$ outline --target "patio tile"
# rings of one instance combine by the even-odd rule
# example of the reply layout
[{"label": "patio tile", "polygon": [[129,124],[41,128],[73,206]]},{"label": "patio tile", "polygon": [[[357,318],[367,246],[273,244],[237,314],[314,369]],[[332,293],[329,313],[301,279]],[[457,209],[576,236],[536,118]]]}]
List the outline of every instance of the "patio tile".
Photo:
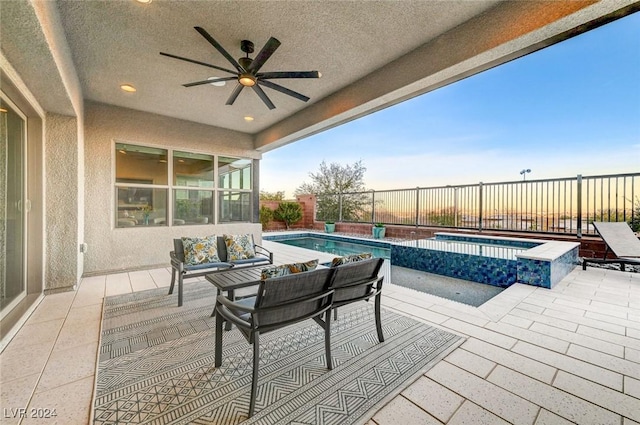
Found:
[{"label": "patio tile", "polygon": [[397,397],[392,400],[375,414],[372,419],[379,425],[396,425],[400,423],[404,425],[440,425],[440,422],[412,403],[404,397]]},{"label": "patio tile", "polygon": [[570,314],[582,317],[585,312],[585,310],[559,305],[554,303],[553,300],[546,297],[541,297],[534,294],[526,299],[526,302],[533,305],[545,308],[545,314],[547,309],[556,310],[565,314]]},{"label": "patio tile", "polygon": [[461,348],[487,358],[501,365],[518,371],[537,380],[550,384],[555,376],[557,369],[553,367],[514,352],[496,346],[474,338],[471,338],[464,342]]},{"label": "patio tile", "polygon": [[88,321],[89,320],[67,320],[62,328],[54,347],[54,351],[65,350],[72,347],[83,345],[90,343],[98,343],[100,335],[100,319]]},{"label": "patio tile", "polygon": [[504,323],[526,329],[529,329],[533,322],[533,321],[528,319],[517,316],[517,315],[508,314],[499,320],[500,323]]},{"label": "patio tile", "polygon": [[401,306],[397,306],[403,313],[418,317],[432,323],[441,324],[448,319],[448,317],[431,311],[424,308],[409,304],[406,304]]},{"label": "patio tile", "polygon": [[624,418],[623,421],[623,425],[640,425],[640,422],[637,422],[627,418]]},{"label": "patio tile", "polygon": [[[552,318],[560,319],[564,322],[572,323],[578,325],[582,324],[591,327],[623,335],[625,334],[625,330],[624,326],[621,326],[610,321],[600,320],[590,317],[591,311],[579,316],[556,310],[547,309],[543,314]],[[577,325],[576,327],[574,331],[577,331]],[[607,316],[605,317],[611,318],[611,316]]]},{"label": "patio tile", "polygon": [[153,289],[157,288],[157,286],[149,271],[145,270],[137,271],[129,272],[129,277],[131,285],[133,292],[141,291],[149,289]]},{"label": "patio tile", "polygon": [[638,399],[610,389],[603,386],[568,373],[559,371],[553,385],[556,387],[589,401],[595,405],[598,405],[636,421],[640,421],[640,412]]},{"label": "patio tile", "polygon": [[2,416],[0,420],[3,424],[18,424],[21,419],[19,414],[20,410],[26,408],[40,375],[39,373],[28,375],[9,381],[3,380],[0,389],[0,404],[2,407]]},{"label": "patio tile", "polygon": [[465,401],[459,410],[455,414],[453,418],[446,424],[451,425],[485,424],[500,425],[508,425],[509,423],[488,411],[473,403],[468,401]]},{"label": "patio tile", "polygon": [[533,424],[539,408],[530,402],[502,388],[446,362],[440,362],[427,372],[426,376],[437,382],[505,420],[514,424]]},{"label": "patio tile", "polygon": [[624,347],[617,345],[608,343],[599,339],[560,329],[555,327],[540,323],[535,323],[531,328],[531,330],[571,343],[584,346],[616,356],[623,357],[624,353]]},{"label": "patio tile", "polygon": [[423,376],[402,392],[402,395],[427,412],[439,420],[446,423],[463,402],[464,398],[428,378]]},{"label": "patio tile", "polygon": [[481,327],[484,327],[489,321],[484,314],[479,313],[475,314],[470,314],[454,308],[448,305],[435,305],[429,308],[429,310],[451,317],[454,317],[465,322]]},{"label": "patio tile", "polygon": [[562,354],[540,347],[529,344],[520,340],[512,350],[523,355],[549,365],[558,369],[567,371],[591,380],[595,382],[600,382],[609,387],[622,392],[622,375],[604,368],[576,359],[567,355]]},{"label": "patio tile", "polygon": [[640,350],[640,339],[637,339],[615,334],[597,329],[586,326],[580,325],[577,332],[584,335],[591,336],[595,338],[615,344]]},{"label": "patio tile", "polygon": [[545,409],[541,409],[540,413],[536,420],[535,425],[571,425],[575,423],[563,418],[562,417],[551,412]]},{"label": "patio tile", "polygon": [[498,366],[487,379],[491,382],[537,405],[575,423],[583,423],[619,425],[621,419],[618,415],[551,386],[525,376],[513,370]]},{"label": "patio tile", "polygon": [[46,366],[36,389],[36,393],[41,393],[70,383],[88,377],[93,377],[95,373],[95,365],[97,356],[98,346],[97,342],[53,352]]},{"label": "patio tile", "polygon": [[157,269],[148,270],[151,276],[157,287],[166,287],[170,286],[171,280],[171,273],[170,268],[161,268]]},{"label": "patio tile", "polygon": [[640,350],[636,350],[628,347],[625,347],[625,359],[640,364]]},{"label": "patio tile", "polygon": [[13,349],[31,347],[37,345],[48,345],[53,346],[62,326],[64,319],[55,319],[50,321],[39,322],[32,324],[25,324],[11,341],[10,346]]},{"label": "patio tile", "polygon": [[463,349],[457,349],[444,359],[462,369],[472,373],[485,379],[497,364],[485,358]]},{"label": "patio tile", "polygon": [[[38,374],[42,373],[53,348],[53,340],[50,343],[38,345],[30,345],[27,350],[21,346],[15,346],[11,343],[0,355],[0,381],[4,385],[5,382],[37,373]],[[24,354],[28,351],[28,355]]]},{"label": "patio tile", "polygon": [[638,399],[638,403],[640,403],[640,380],[632,378],[628,376],[624,376],[624,393]]},{"label": "patio tile", "polygon": [[640,331],[639,329],[631,328],[627,328],[627,336],[630,337],[640,340]]},{"label": "patio tile", "polygon": [[93,304],[91,305],[81,306],[77,307],[74,305],[70,310],[66,319],[67,322],[76,321],[100,321],[102,317],[102,304]]},{"label": "patio tile", "polygon": [[533,312],[528,310],[522,309],[518,305],[518,308],[513,309],[510,313],[510,315],[519,317],[524,318],[537,323],[542,323],[559,328],[569,331],[574,332],[577,330],[578,325],[570,322],[558,320],[552,317],[541,314],[537,312]]},{"label": "patio tile", "polygon": [[569,343],[553,337],[529,330],[523,329],[503,323],[489,323],[485,328],[499,332],[522,341],[525,341],[535,345],[543,346],[555,351],[563,353],[568,349]]},{"label": "patio tile", "polygon": [[443,323],[442,325],[465,335],[471,336],[501,347],[509,349],[517,342],[517,339],[487,329],[483,327],[480,327],[452,318]]},{"label": "patio tile", "polygon": [[629,376],[640,379],[640,363],[616,357],[585,347],[571,344],[567,354],[571,356],[601,367]]},{"label": "patio tile", "polygon": [[40,425],[49,423],[69,425],[85,425],[89,422],[91,401],[93,392],[94,380],[93,376],[91,376],[53,389],[49,391],[35,393],[29,405],[29,408],[40,409],[55,409],[56,417],[48,420],[37,418],[26,418],[21,425]]},{"label": "patio tile", "polygon": [[525,301],[519,304],[517,308],[518,310],[522,310],[538,314],[542,314],[542,312],[546,309],[543,307],[538,306],[531,304]]},{"label": "patio tile", "polygon": [[26,323],[31,324],[58,319],[64,319],[73,301],[76,294],[74,291],[48,295],[47,294],[44,298],[38,306],[38,307],[28,319]]},{"label": "patio tile", "polygon": [[132,289],[128,273],[117,273],[119,274],[107,275],[106,281],[105,292],[105,296],[109,296],[123,294],[132,292]]}]

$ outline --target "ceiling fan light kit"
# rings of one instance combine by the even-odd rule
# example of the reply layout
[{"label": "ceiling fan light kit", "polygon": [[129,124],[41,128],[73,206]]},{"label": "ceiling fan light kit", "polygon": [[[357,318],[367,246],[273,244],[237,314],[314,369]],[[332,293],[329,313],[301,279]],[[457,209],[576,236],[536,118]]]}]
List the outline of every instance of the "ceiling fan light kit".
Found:
[{"label": "ceiling fan light kit", "polygon": [[[272,36],[253,59],[248,56],[255,51],[254,44],[248,40],[241,40],[241,50],[247,55],[236,61],[207,31],[200,27],[194,27],[235,69],[235,71],[203,62],[167,53],[160,52],[161,55],[216,69],[234,75],[229,77],[216,78],[216,83],[237,80],[238,82],[227,101],[226,105],[232,105],[244,87],[250,87],[270,110],[276,108],[262,88],[262,86],[275,90],[303,101],[307,102],[310,98],[304,95],[268,80],[275,79],[302,78],[320,78],[321,74],[317,71],[285,71],[260,73],[259,71],[267,60],[272,56],[281,43]],[[212,84],[211,78],[206,80],[183,84],[184,88],[207,84]]]}]

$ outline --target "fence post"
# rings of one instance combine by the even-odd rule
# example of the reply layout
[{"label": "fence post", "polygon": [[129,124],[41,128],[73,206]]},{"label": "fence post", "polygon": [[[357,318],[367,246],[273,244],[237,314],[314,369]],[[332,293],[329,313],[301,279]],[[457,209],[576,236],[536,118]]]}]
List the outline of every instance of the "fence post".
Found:
[{"label": "fence post", "polygon": [[375,190],[371,189],[372,195],[372,208],[371,223],[374,224],[375,222]]},{"label": "fence post", "polygon": [[337,221],[342,222],[343,220],[343,213],[342,206],[343,194],[341,193],[338,194],[339,198],[339,220]]},{"label": "fence post", "polygon": [[577,178],[577,237],[580,238],[582,237],[582,175],[578,173]]},{"label": "fence post", "polygon": [[482,228],[483,208],[483,182],[479,182],[479,204],[478,220],[479,220],[478,224],[479,232],[482,232]]},{"label": "fence post", "polygon": [[421,188],[417,187],[416,188],[416,208],[415,213],[416,211],[415,218],[415,227],[417,228],[419,225],[419,195],[420,191],[418,190]]}]

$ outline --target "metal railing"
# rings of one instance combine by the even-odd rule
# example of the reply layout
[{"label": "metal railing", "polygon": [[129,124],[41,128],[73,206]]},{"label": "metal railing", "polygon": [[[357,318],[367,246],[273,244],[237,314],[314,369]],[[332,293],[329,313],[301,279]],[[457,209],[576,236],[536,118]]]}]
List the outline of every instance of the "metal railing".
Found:
[{"label": "metal railing", "polygon": [[639,219],[640,201],[640,173],[623,174],[532,180],[450,186],[360,192],[317,196],[316,221],[336,221],[436,227],[450,227],[479,230],[497,230],[575,235],[594,234],[593,221],[630,221]]}]

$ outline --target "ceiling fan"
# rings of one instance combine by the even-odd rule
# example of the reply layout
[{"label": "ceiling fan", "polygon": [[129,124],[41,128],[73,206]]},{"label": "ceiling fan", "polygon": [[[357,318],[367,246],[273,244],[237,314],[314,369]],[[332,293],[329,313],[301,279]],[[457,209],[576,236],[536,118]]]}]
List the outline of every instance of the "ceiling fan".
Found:
[{"label": "ceiling fan", "polygon": [[[237,80],[238,84],[227,100],[226,105],[232,105],[244,87],[251,87],[269,109],[275,109],[275,106],[263,90],[261,86],[267,87],[306,102],[311,98],[268,80],[275,79],[298,78],[320,78],[321,74],[317,71],[291,71],[269,72],[258,72],[281,44],[276,38],[271,37],[257,55],[252,60],[248,55],[254,52],[254,44],[248,40],[241,40],[241,50],[247,54],[237,61],[203,28],[196,26],[195,29],[220,53],[233,65],[235,71],[203,62],[167,53],[160,52],[161,55],[213,68],[234,75],[230,77],[215,78],[215,82]],[[183,84],[184,88],[212,83],[211,79]]]}]

